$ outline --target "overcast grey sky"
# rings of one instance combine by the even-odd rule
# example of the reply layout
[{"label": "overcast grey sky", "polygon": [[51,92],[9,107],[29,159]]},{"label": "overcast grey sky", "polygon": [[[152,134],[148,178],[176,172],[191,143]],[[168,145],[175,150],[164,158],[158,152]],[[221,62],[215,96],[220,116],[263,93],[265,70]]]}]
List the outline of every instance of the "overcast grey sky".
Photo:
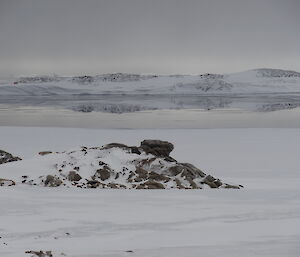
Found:
[{"label": "overcast grey sky", "polygon": [[230,72],[262,67],[268,67],[300,70],[300,0],[105,0],[0,0],[0,76],[46,74],[74,75],[79,74],[95,74],[111,72],[158,73],[162,74],[177,73],[186,73],[195,74],[207,72]]}]

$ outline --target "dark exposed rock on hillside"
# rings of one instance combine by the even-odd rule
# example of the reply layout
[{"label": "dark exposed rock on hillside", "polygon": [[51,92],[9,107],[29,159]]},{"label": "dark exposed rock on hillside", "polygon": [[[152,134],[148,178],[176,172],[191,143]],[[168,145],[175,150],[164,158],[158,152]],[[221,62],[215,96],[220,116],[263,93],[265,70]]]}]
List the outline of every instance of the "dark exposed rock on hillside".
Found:
[{"label": "dark exposed rock on hillside", "polygon": [[0,186],[14,186],[16,184],[13,180],[0,178]]},{"label": "dark exposed rock on hillside", "polygon": [[145,140],[141,142],[141,144],[140,148],[148,154],[153,154],[154,156],[161,157],[168,157],[170,153],[174,148],[173,144],[166,141],[154,140]]},{"label": "dark exposed rock on hillside", "polygon": [[31,177],[32,176],[26,176],[22,183],[33,185],[40,185],[50,187],[55,187],[64,186],[68,187],[91,188],[132,189],[201,189],[206,187],[211,188],[234,188],[238,189],[242,186],[228,184],[223,182],[219,179],[205,173],[190,163],[180,163],[169,155],[174,148],[172,143],[166,141],[154,140],[143,140],[139,146],[128,146],[124,144],[117,143],[113,143],[100,147],[83,147],[67,152],[58,153],[56,152],[43,155],[42,158],[49,158],[56,163],[48,167],[41,167],[45,172],[48,168],[48,175]]},{"label": "dark exposed rock on hillside", "polygon": [[27,254],[31,254],[32,257],[53,257],[53,255],[51,251],[41,251],[43,250],[37,251],[33,251],[32,250],[24,252]]},{"label": "dark exposed rock on hillside", "polygon": [[10,162],[17,161],[21,160],[21,158],[14,156],[11,154],[2,150],[0,150],[0,164],[6,163]]}]

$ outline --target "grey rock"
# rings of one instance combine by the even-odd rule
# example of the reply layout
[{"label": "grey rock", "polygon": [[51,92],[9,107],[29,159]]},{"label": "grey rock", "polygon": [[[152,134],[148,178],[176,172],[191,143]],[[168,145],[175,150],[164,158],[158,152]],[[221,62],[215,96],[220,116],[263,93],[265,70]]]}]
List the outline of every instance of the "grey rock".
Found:
[{"label": "grey rock", "polygon": [[238,185],[240,186],[235,185],[225,184],[224,188],[229,189],[240,189],[242,187],[244,186]]},{"label": "grey rock", "polygon": [[90,188],[96,188],[100,186],[101,184],[99,181],[95,180],[90,180],[88,181],[87,182],[87,187]]},{"label": "grey rock", "polygon": [[149,180],[144,183],[137,186],[136,189],[165,189],[164,185],[160,183],[153,180]]},{"label": "grey rock", "polygon": [[130,147],[131,153],[132,153],[140,155],[141,153],[139,149],[137,148],[139,147],[133,146]]},{"label": "grey rock", "polygon": [[139,178],[143,179],[147,179],[149,175],[148,171],[140,167],[136,167],[135,173],[137,174]]},{"label": "grey rock", "polygon": [[149,173],[149,179],[157,181],[167,181],[168,179],[169,178],[164,175],[160,174],[159,174],[155,172],[154,173],[153,171]]},{"label": "grey rock", "polygon": [[0,164],[2,164],[10,162],[22,160],[21,158],[14,156],[11,154],[5,151],[1,150],[0,151]]},{"label": "grey rock", "polygon": [[129,148],[127,145],[119,143],[111,143],[109,144],[108,144],[102,147],[102,149],[106,149],[117,148]]},{"label": "grey rock", "polygon": [[45,251],[39,250],[41,251],[27,251],[24,253],[28,254],[32,254],[33,257],[37,256],[38,257],[53,257],[53,255],[51,251]]},{"label": "grey rock", "polygon": [[187,170],[200,176],[200,177],[204,177],[207,175],[199,169],[197,168],[193,165],[189,163],[180,163],[178,164],[184,167],[188,169]]},{"label": "grey rock", "polygon": [[53,152],[51,151],[42,151],[38,153],[40,154],[39,155],[43,156],[46,155],[50,154]]},{"label": "grey rock", "polygon": [[168,157],[170,153],[174,148],[173,144],[169,142],[165,141],[157,140],[145,140],[141,142],[140,148],[144,150],[145,152],[149,154],[153,154],[154,156],[163,157]]},{"label": "grey rock", "polygon": [[105,166],[102,168],[97,170],[95,176],[100,178],[103,181],[109,179],[111,174],[111,170],[106,166]]},{"label": "grey rock", "polygon": [[51,175],[47,175],[45,182],[44,181],[45,186],[52,187],[57,187],[61,185],[63,183],[61,179],[60,181],[60,179],[56,177]]},{"label": "grey rock", "polygon": [[17,184],[13,181],[14,180],[0,178],[0,186],[13,186]]},{"label": "grey rock", "polygon": [[78,181],[82,179],[82,177],[75,171],[70,171],[67,177],[69,179],[67,180],[74,181]]}]

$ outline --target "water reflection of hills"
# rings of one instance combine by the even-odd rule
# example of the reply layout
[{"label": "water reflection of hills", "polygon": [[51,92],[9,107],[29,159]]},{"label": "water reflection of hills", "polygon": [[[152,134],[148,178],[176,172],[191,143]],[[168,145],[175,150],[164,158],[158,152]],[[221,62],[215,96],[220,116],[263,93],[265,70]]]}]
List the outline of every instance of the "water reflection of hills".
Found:
[{"label": "water reflection of hills", "polygon": [[209,110],[226,108],[231,109],[236,108],[245,110],[266,112],[278,110],[295,108],[300,106],[300,95],[296,94],[282,95],[226,95],[221,96],[177,95],[92,95],[84,94],[86,95],[42,96],[20,96],[0,97],[0,104],[9,108],[9,106],[46,107],[55,107],[82,112],[91,112],[124,113],[148,110],[173,109],[196,109]]}]

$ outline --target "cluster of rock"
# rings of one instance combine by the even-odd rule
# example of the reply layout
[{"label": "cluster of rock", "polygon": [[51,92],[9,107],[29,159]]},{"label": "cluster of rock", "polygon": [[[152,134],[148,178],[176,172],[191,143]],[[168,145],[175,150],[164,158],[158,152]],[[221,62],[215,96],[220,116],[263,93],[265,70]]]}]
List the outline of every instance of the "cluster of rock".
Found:
[{"label": "cluster of rock", "polygon": [[217,78],[203,77],[198,81],[186,83],[179,83],[174,86],[174,89],[179,90],[177,89],[182,90],[188,92],[189,90],[194,92],[194,90],[199,90],[203,92],[220,91],[226,91],[230,92],[233,87],[233,85],[229,83],[222,79]]},{"label": "cluster of rock", "polygon": [[262,77],[276,78],[280,78],[280,77],[284,78],[295,77],[300,77],[300,73],[295,71],[287,70],[276,69],[260,68],[262,69],[258,69],[254,70],[257,71],[258,75]]},{"label": "cluster of rock", "polygon": [[79,84],[91,84],[99,81],[106,82],[120,82],[137,81],[149,79],[156,78],[159,76],[157,75],[142,75],[138,74],[120,73],[111,73],[107,74],[104,74],[92,76],[88,75],[77,76],[71,77],[64,77],[53,75],[55,76],[42,76],[26,77],[22,77],[15,81],[14,84],[18,84],[39,83],[47,83],[51,82],[68,81]]},{"label": "cluster of rock", "polygon": [[42,83],[53,82],[57,82],[63,79],[62,77],[54,76],[36,76],[32,77],[23,77],[16,81],[18,83],[26,84],[27,83]]},{"label": "cluster of rock", "polygon": [[95,78],[94,76],[90,76],[84,75],[86,76],[77,76],[72,78],[71,81],[76,83],[83,84],[89,84],[95,82]]},{"label": "cluster of rock", "polygon": [[205,173],[191,164],[178,162],[168,154],[174,149],[174,145],[166,141],[154,140],[143,140],[139,147],[135,146],[129,146],[117,143],[113,143],[100,147],[84,147],[68,152],[57,153],[45,152],[39,152],[46,158],[50,155],[57,155],[59,161],[55,163],[48,175],[41,176],[33,178],[26,175],[22,176],[22,183],[33,185],[42,185],[48,187],[56,187],[60,186],[86,188],[138,189],[201,189],[205,187],[214,188],[231,188],[238,189],[242,187],[241,185],[233,185],[222,182],[221,180]]},{"label": "cluster of rock", "polygon": [[[0,164],[2,164],[17,161],[21,160],[21,158],[14,156],[6,151],[0,150]],[[0,186],[11,186],[15,185],[15,183],[14,181],[9,179],[5,179],[0,177]]]},{"label": "cluster of rock", "polygon": [[142,75],[138,74],[120,73],[113,73],[111,74],[105,74],[97,76],[100,77],[103,81],[118,82],[135,81],[143,80],[148,79],[159,77],[156,75]]},{"label": "cluster of rock", "polygon": [[93,76],[80,76],[74,77],[70,80],[73,82],[81,84],[90,84],[98,81],[109,82],[119,82],[138,81],[148,79],[150,79],[158,77],[157,75],[143,75],[137,74],[119,73],[112,73],[108,74],[105,74]]},{"label": "cluster of rock", "polygon": [[98,111],[108,113],[117,113],[117,114],[134,112],[146,110],[154,110],[158,108],[153,107],[149,107],[140,105],[121,103],[114,104],[110,103],[88,103],[86,104],[82,104],[75,106],[74,105],[71,109],[75,111],[82,112],[86,113],[94,111]]},{"label": "cluster of rock", "polygon": [[297,108],[300,106],[300,103],[296,102],[284,102],[280,103],[274,103],[264,104],[260,106],[258,106],[256,110],[262,112],[269,112],[281,110],[287,110]]},{"label": "cluster of rock", "polygon": [[22,160],[21,159],[21,158],[14,156],[11,154],[5,151],[1,150],[0,151],[0,164],[16,161]]},{"label": "cluster of rock", "polygon": [[198,75],[202,78],[209,79],[222,79],[225,77],[223,76],[225,75],[221,74],[206,73],[204,74]]},{"label": "cluster of rock", "polygon": [[37,251],[33,251],[32,250],[24,252],[27,254],[31,254],[32,257],[53,257],[53,255],[51,251],[41,251],[43,250]]}]

